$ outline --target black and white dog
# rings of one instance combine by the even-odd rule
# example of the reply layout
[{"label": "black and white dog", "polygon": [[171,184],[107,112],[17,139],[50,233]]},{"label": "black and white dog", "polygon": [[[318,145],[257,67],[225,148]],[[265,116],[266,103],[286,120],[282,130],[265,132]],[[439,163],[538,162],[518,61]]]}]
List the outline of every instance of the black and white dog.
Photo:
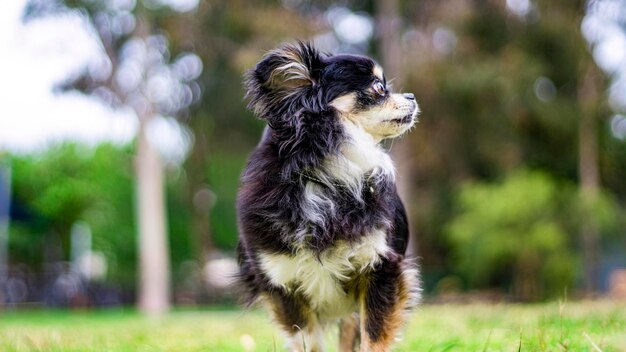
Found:
[{"label": "black and white dog", "polygon": [[249,105],[268,125],[242,176],[238,202],[240,241],[238,248],[239,279],[247,295],[247,303],[261,301],[268,307],[288,337],[290,351],[323,351],[323,329],[335,321],[340,323],[340,351],[354,351],[360,343],[360,351],[388,351],[400,329],[406,314],[417,301],[419,294],[417,270],[405,256],[408,238],[407,215],[396,190],[394,168],[390,157],[379,145],[383,139],[397,137],[413,127],[419,109],[413,94],[391,94],[382,69],[373,59],[359,56],[321,54],[309,44],[298,42],[269,52],[245,77]]}]

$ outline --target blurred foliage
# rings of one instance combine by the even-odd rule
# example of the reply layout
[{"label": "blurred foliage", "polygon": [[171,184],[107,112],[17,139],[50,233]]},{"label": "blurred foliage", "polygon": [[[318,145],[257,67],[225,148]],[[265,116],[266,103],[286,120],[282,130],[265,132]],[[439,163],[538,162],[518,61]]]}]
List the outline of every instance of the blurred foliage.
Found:
[{"label": "blurred foliage", "polygon": [[559,221],[559,210],[563,209],[557,183],[547,175],[535,172],[517,172],[500,183],[466,183],[460,189],[457,201],[459,212],[448,224],[449,239],[456,259],[454,263],[456,270],[463,273],[472,287],[487,287],[504,282],[512,286],[516,296],[525,299],[535,299],[546,294],[560,294],[564,292],[564,288],[572,286],[575,272],[575,257],[571,241],[564,227]]},{"label": "blurred foliage", "polygon": [[[47,261],[70,261],[70,236],[72,224],[83,220],[92,230],[93,250],[103,252],[109,262],[107,281],[120,284],[129,289],[134,288],[136,271],[136,239],[133,178],[132,173],[132,156],[128,148],[121,148],[106,144],[94,148],[73,144],[63,144],[52,147],[42,155],[12,156],[12,165],[16,206],[23,209],[23,215],[13,220],[9,245],[10,261],[30,264],[34,267],[41,265],[45,253]],[[194,250],[190,236],[188,215],[185,210],[186,202],[175,189],[180,186],[171,181],[168,185],[168,214],[172,260],[175,267],[186,260],[193,259]]]},{"label": "blurred foliage", "polygon": [[[514,243],[531,239],[533,232],[543,234],[561,245],[549,249],[555,272],[563,270],[565,275],[537,296],[562,293],[556,291],[559,286],[572,283],[572,274],[583,272],[577,256],[580,251],[579,224],[561,223],[562,212],[549,213],[558,206],[549,194],[558,194],[557,199],[568,193],[573,196],[579,175],[579,122],[584,112],[580,98],[584,83],[583,76],[588,70],[596,79],[598,89],[605,91],[607,83],[593,61],[589,48],[580,31],[580,22],[584,14],[584,1],[533,1],[534,10],[524,17],[508,12],[505,2],[453,1],[439,3],[405,3],[413,17],[407,20],[425,39],[416,34],[405,49],[406,56],[419,47],[419,58],[406,65],[405,89],[416,92],[423,111],[420,124],[409,137],[413,154],[416,191],[412,217],[426,281],[432,287],[443,274],[464,271],[470,287],[511,287],[514,283],[502,279],[516,275],[514,258],[508,259],[508,266],[484,267],[498,262],[507,251],[501,240],[490,248],[487,239],[465,249],[483,246],[490,254],[480,265],[484,270],[459,264],[458,248],[462,242],[456,211],[458,202],[473,209],[512,211],[515,205],[502,203],[509,201],[507,191],[497,192],[503,199],[469,205],[466,198],[485,193],[484,188],[524,169],[541,170],[543,181],[521,182],[516,186],[525,188],[525,192],[535,192],[532,187],[543,187],[544,198],[534,199],[548,212],[534,221],[547,226],[534,229],[530,224],[524,230],[510,228],[518,239],[509,239]],[[586,109],[594,123],[600,161],[598,166],[605,192],[620,205],[626,201],[626,183],[617,179],[626,179],[624,144],[611,136],[607,123],[611,112],[604,96],[597,94]],[[590,217],[611,217],[624,211],[619,208],[606,206],[607,211],[592,207],[594,213],[571,210],[568,216],[578,220]],[[491,235],[510,230],[494,216],[480,212],[483,222],[474,222],[492,229]],[[442,51],[427,41],[438,31],[453,34],[448,50]],[[605,240],[624,251],[623,230],[615,228],[613,233],[622,234]],[[457,242],[448,242],[442,234],[455,227]],[[458,185],[468,183],[482,185],[476,194]],[[548,258],[539,258],[537,263],[527,260],[532,267],[546,267]],[[464,264],[473,257],[466,251]],[[521,222],[527,214],[520,214],[516,221]],[[452,228],[449,222],[454,216],[456,225]],[[567,262],[575,266],[564,271]],[[474,277],[468,277],[470,270],[475,270]]]},{"label": "blurred foliage", "polygon": [[[563,294],[563,287],[576,287],[581,269],[580,219],[592,219],[610,247],[625,249],[623,218],[626,193],[626,143],[611,136],[605,119],[612,114],[603,94],[599,94],[586,107],[596,125],[602,193],[590,203],[581,202],[578,195],[579,150],[578,127],[583,113],[580,97],[586,71],[596,78],[598,91],[604,92],[608,83],[593,62],[589,46],[580,33],[585,1],[532,1],[533,11],[522,17],[507,10],[505,1],[452,0],[448,1],[401,1],[398,16],[403,82],[396,90],[415,93],[422,110],[419,124],[405,139],[411,153],[396,161],[410,166],[415,193],[408,201],[412,203],[411,225],[427,290],[433,289],[440,277],[461,275],[469,288],[504,288],[518,298],[530,299]],[[340,6],[377,18],[375,1],[201,1],[195,11],[178,14],[166,8],[142,8],[144,18],[167,37],[172,58],[185,51],[199,54],[204,66],[199,82],[203,92],[202,99],[180,118],[193,134],[193,147],[182,166],[168,168],[168,205],[171,247],[174,266],[214,250],[233,251],[237,235],[235,202],[239,174],[264,125],[246,109],[240,77],[268,50],[293,38],[312,39],[323,35],[338,38],[325,17],[329,8]],[[132,147],[120,148],[104,145],[94,149],[65,144],[35,156],[13,157],[15,196],[29,216],[11,223],[11,260],[39,265],[51,235],[62,239],[66,258],[70,226],[79,219],[88,223],[94,234],[94,246],[112,261],[109,279],[133,285],[136,257],[132,173]],[[100,1],[76,0],[64,2],[92,14],[102,10]],[[382,57],[373,37],[364,54]]]},{"label": "blurred foliage", "polygon": [[236,193],[231,190],[238,188],[239,182],[239,176],[246,159],[246,155],[236,154],[231,154],[223,151],[215,153],[208,173],[209,181],[216,196],[216,202],[211,215],[211,220],[215,244],[220,248],[234,248],[236,245],[236,237],[232,233],[237,233],[236,222],[236,211],[235,209]]}]

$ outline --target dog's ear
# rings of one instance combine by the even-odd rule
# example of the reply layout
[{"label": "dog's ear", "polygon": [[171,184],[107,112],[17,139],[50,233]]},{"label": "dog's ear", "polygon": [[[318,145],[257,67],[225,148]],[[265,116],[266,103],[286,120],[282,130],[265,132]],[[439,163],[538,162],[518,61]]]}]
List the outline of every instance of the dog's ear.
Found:
[{"label": "dog's ear", "polygon": [[309,43],[299,42],[295,44],[287,44],[270,52],[252,69],[245,74],[246,97],[250,99],[249,106],[259,117],[267,119],[287,113],[293,109],[297,110],[297,100],[305,96],[306,90],[314,88],[318,82],[323,63],[320,53]]}]

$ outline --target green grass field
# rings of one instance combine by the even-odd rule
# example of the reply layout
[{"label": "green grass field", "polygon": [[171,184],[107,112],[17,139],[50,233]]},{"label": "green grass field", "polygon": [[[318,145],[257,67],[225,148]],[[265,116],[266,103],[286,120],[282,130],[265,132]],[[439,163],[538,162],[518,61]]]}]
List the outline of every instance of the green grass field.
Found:
[{"label": "green grass field", "polygon": [[[250,351],[283,351],[283,339],[263,311],[217,310],[188,311],[179,310],[157,320],[145,318],[133,311],[37,311],[33,312],[13,311],[0,311],[0,351]],[[402,341],[396,345],[396,351],[626,351],[626,303],[603,302],[574,302],[527,305],[423,305],[415,313],[407,327]],[[329,351],[335,351],[335,331],[328,335]]]}]

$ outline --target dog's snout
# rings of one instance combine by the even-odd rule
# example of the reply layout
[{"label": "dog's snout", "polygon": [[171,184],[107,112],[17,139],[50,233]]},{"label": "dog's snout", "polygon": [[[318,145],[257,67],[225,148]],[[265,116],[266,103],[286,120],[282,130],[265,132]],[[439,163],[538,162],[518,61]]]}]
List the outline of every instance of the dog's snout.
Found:
[{"label": "dog's snout", "polygon": [[404,98],[408,99],[409,100],[415,100],[415,97],[413,93],[403,93]]}]

